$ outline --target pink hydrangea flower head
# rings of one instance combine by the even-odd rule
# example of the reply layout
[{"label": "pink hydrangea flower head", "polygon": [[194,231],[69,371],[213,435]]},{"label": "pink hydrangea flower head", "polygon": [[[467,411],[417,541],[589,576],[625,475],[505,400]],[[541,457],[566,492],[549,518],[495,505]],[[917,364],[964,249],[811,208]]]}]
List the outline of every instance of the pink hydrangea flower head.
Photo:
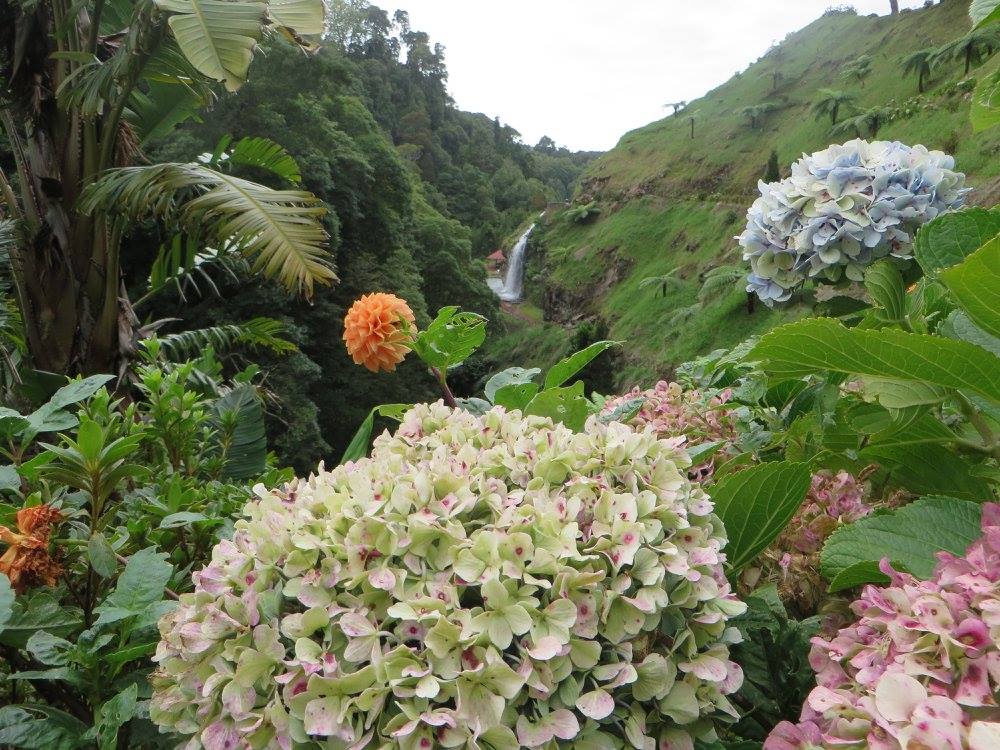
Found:
[{"label": "pink hydrangea flower head", "polygon": [[938,565],[930,581],[920,581],[908,574],[893,570],[886,560],[880,566],[892,579],[887,587],[867,585],[851,607],[859,619],[830,638],[813,638],[810,662],[817,674],[817,687],[809,694],[798,725],[784,722],[773,730],[764,746],[765,750],[828,750],[865,747],[880,750],[993,750],[1000,747],[1000,632],[1000,545],[1000,504],[983,505],[982,536],[960,557],[940,552]]}]

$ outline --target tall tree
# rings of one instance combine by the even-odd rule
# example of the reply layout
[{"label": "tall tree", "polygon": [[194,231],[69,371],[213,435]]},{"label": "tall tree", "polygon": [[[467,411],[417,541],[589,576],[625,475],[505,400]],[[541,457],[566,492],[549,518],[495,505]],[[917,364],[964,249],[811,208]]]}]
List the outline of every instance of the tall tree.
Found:
[{"label": "tall tree", "polygon": [[[149,218],[158,220],[169,230],[217,247],[237,248],[253,260],[255,268],[308,295],[315,283],[329,283],[336,277],[326,260],[320,202],[304,190],[273,190],[202,163],[129,166],[139,160],[142,147],[211,101],[219,84],[234,92],[244,81],[254,50],[267,34],[279,33],[305,46],[304,37],[324,32],[322,0],[286,0],[256,3],[209,0],[42,0],[0,3],[0,119],[14,158],[16,175],[0,174],[0,196],[5,214],[17,222],[18,238],[10,250],[13,279],[32,365],[54,372],[112,372],[132,345],[134,317],[122,284],[121,244],[133,226]],[[266,162],[275,154],[256,154]]]},{"label": "tall tree", "polygon": [[890,6],[891,15],[896,15],[900,12],[898,0],[889,0]]}]

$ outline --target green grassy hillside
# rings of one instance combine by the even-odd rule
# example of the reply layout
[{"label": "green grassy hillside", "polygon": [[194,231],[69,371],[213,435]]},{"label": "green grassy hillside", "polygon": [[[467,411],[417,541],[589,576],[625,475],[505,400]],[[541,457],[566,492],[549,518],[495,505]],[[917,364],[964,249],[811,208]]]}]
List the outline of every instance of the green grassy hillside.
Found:
[{"label": "green grassy hillside", "polygon": [[[646,382],[669,374],[673,366],[700,353],[731,344],[809,310],[804,304],[773,311],[759,306],[750,314],[742,283],[732,278],[698,302],[704,276],[719,266],[742,266],[735,240],[773,149],[783,169],[801,154],[853,138],[853,134],[832,134],[830,119],[818,120],[810,110],[819,88],[843,89],[855,95],[857,112],[878,106],[890,109],[894,118],[880,129],[876,139],[920,143],[955,154],[959,169],[967,173],[979,203],[995,204],[1000,180],[1000,132],[973,135],[968,115],[972,80],[997,66],[1000,54],[965,76],[961,62],[949,62],[936,67],[923,95],[918,95],[916,77],[903,77],[902,60],[914,50],[939,46],[969,31],[968,0],[945,0],[938,5],[892,17],[868,17],[845,13],[830,13],[794,34],[744,71],[681,112],[623,136],[617,147],[590,165],[574,199],[574,208],[592,203],[601,211],[595,219],[581,225],[570,218],[571,210],[550,216],[536,239],[528,280],[530,302],[544,309],[546,323],[533,322],[531,314],[508,319],[508,333],[493,350],[497,361],[538,364],[562,353],[557,342],[568,339],[564,330],[585,319],[604,323],[612,337],[629,341],[620,385]],[[841,78],[843,67],[863,55],[872,57],[871,73],[861,84]],[[752,128],[741,108],[769,102],[774,108]],[[676,280],[663,290],[642,280],[671,273]]]}]

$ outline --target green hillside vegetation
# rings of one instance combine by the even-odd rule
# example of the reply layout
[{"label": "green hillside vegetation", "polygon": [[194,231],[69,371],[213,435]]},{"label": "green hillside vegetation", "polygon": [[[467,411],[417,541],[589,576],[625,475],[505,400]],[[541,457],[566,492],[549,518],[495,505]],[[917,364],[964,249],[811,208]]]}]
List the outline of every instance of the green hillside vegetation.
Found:
[{"label": "green hillside vegetation", "polygon": [[[534,351],[535,365],[564,352],[551,344],[559,338],[545,327],[569,327],[587,319],[603,322],[613,338],[628,341],[628,359],[619,370],[619,386],[647,382],[670,373],[673,366],[703,352],[729,345],[811,311],[811,304],[793,304],[775,312],[758,305],[751,311],[735,269],[744,267],[734,237],[742,231],[745,214],[767,169],[767,153],[776,152],[782,169],[802,154],[859,136],[916,143],[951,152],[975,188],[972,201],[990,205],[998,187],[1000,136],[993,130],[972,138],[968,101],[976,79],[998,66],[989,56],[996,45],[979,40],[966,77],[964,53],[932,54],[928,72],[910,58],[916,49],[937,51],[970,33],[967,2],[946,0],[938,5],[894,16],[863,16],[834,10],[787,38],[734,78],[671,116],[625,135],[615,149],[596,160],[585,173],[569,210],[551,217],[534,239],[528,279],[529,299],[545,311],[546,326],[510,319],[510,332],[492,352],[499,361]],[[842,92],[834,126],[830,107],[816,104],[836,92]],[[668,287],[643,280],[670,275]],[[721,267],[714,282],[703,290],[704,281]],[[587,218],[576,216],[581,207],[590,207]]]}]

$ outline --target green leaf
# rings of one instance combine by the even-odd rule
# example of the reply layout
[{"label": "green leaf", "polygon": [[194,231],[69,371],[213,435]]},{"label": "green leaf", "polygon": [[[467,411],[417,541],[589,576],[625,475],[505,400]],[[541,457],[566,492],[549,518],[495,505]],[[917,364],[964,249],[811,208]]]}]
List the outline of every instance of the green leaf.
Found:
[{"label": "green leaf", "polygon": [[267,5],[259,2],[223,2],[219,0],[157,0],[156,4],[158,8],[169,13],[168,24],[183,54],[199,72],[211,79],[224,82],[229,91],[236,91],[244,82],[255,48],[261,39]]},{"label": "green leaf", "polygon": [[97,734],[99,750],[115,750],[118,743],[118,730],[136,715],[138,685],[133,683],[105,703],[101,708],[101,716],[97,724]]},{"label": "green leaf", "polygon": [[638,397],[627,399],[610,412],[599,416],[599,421],[605,424],[612,422],[628,423],[632,419],[641,411],[646,402],[645,397],[639,396]]},{"label": "green leaf", "polygon": [[0,407],[0,439],[6,440],[20,433],[29,423],[27,418],[15,410],[5,407]]},{"label": "green leaf", "polygon": [[95,375],[85,378],[72,381],[55,392],[49,401],[53,407],[62,408],[72,405],[92,396],[106,384],[114,379],[114,375]]},{"label": "green leaf", "polygon": [[733,729],[741,737],[764,739],[780,720],[798,715],[805,697],[815,685],[815,676],[809,665],[810,640],[819,630],[820,618],[815,616],[799,622],[788,615],[774,584],[756,590],[746,597],[747,611],[729,622],[742,634],[742,641],[732,647],[731,656],[743,669],[745,679],[739,692],[738,703],[753,706]]},{"label": "green leaf", "polygon": [[531,383],[536,375],[540,374],[541,370],[538,368],[532,368],[528,369],[519,367],[513,367],[507,369],[492,376],[487,382],[485,386],[484,392],[487,399],[494,404],[498,403],[495,397],[497,392],[504,387],[511,385],[523,385]]},{"label": "green leaf", "polygon": [[53,635],[43,630],[38,630],[27,640],[26,649],[38,662],[47,666],[66,666],[69,660],[68,652],[73,649],[73,644],[66,640]]},{"label": "green leaf", "polygon": [[21,486],[21,479],[16,466],[10,465],[2,465],[0,468],[0,491],[20,490]]},{"label": "green leaf", "polygon": [[892,409],[900,409],[918,405],[925,405],[938,404],[949,395],[950,390],[917,381],[904,381],[867,377],[863,379],[864,388],[867,393],[876,397],[882,406]]},{"label": "green leaf", "polygon": [[13,611],[7,623],[0,633],[0,643],[21,648],[25,646],[28,640],[36,631],[45,630],[54,635],[69,635],[82,624],[82,612],[77,608],[65,605],[47,591],[42,590],[19,598],[14,602]]},{"label": "green leaf", "polygon": [[84,744],[83,736],[87,730],[87,726],[69,714],[49,706],[34,704],[26,704],[18,706],[5,706],[0,709],[0,746],[16,748],[23,750],[72,750]]},{"label": "green leaf", "polygon": [[212,406],[214,424],[221,439],[225,461],[222,472],[225,477],[235,479],[249,479],[260,475],[266,469],[267,447],[263,403],[254,386],[245,384],[236,387],[216,401]]},{"label": "green leaf", "polygon": [[994,337],[1000,337],[1000,238],[995,238],[976,251],[959,264],[940,272],[940,279],[948,288],[957,303],[977,326]]},{"label": "green leaf", "polygon": [[[882,585],[888,584],[890,580],[888,576],[881,572],[878,561],[867,561],[854,564],[842,570],[834,576],[829,585],[829,592],[834,593],[866,584],[871,583]],[[910,572],[901,564],[896,562],[896,568],[902,572]]]},{"label": "green leaf", "polygon": [[713,486],[711,492],[716,512],[726,528],[729,540],[726,549],[730,569],[735,573],[750,562],[776,538],[798,510],[810,486],[811,476],[807,463],[773,462],[753,467],[724,477]]},{"label": "green leaf", "polygon": [[973,323],[965,313],[959,310],[953,310],[945,320],[939,325],[937,332],[941,335],[975,344],[1000,357],[1000,339],[987,333]]},{"label": "green leaf", "polygon": [[863,563],[875,563],[884,558],[903,567],[918,578],[927,579],[932,575],[937,562],[935,556],[939,550],[962,556],[973,541],[981,537],[981,504],[948,497],[924,497],[898,510],[863,518],[834,532],[827,540],[821,553],[821,572],[828,580],[837,581],[839,586],[857,585],[866,572],[872,572],[871,566],[863,567]]},{"label": "green leaf", "polygon": [[346,449],[341,459],[341,464],[358,460],[367,456],[373,428],[376,414],[400,421],[404,413],[411,409],[413,405],[403,404],[387,404],[374,407],[358,429]]},{"label": "green leaf", "polygon": [[0,573],[0,632],[2,632],[6,624],[11,618],[13,614],[13,607],[15,600],[15,595],[6,574]]},{"label": "green leaf", "polygon": [[133,554],[129,559],[113,590],[95,610],[100,616],[94,624],[95,628],[145,613],[149,607],[161,601],[164,591],[172,573],[172,567],[165,552],[158,552],[153,548],[147,548]]},{"label": "green leaf", "polygon": [[538,392],[541,387],[535,383],[526,383],[524,384],[511,384],[503,387],[498,390],[495,395],[494,404],[504,407],[511,410],[524,410]]},{"label": "green leaf", "polygon": [[88,542],[88,555],[91,566],[97,574],[104,578],[112,578],[118,570],[118,564],[114,550],[104,535],[98,531],[91,536]]},{"label": "green leaf", "polygon": [[969,9],[969,15],[975,27],[980,27],[1000,21],[1000,0],[972,0]]},{"label": "green leaf", "polygon": [[102,656],[101,658],[104,663],[111,666],[116,667],[141,658],[154,653],[158,645],[158,641],[150,641],[150,642],[132,645],[118,650]]},{"label": "green leaf", "polygon": [[955,265],[995,236],[1000,233],[1000,212],[977,208],[967,208],[960,211],[945,214],[924,225],[917,233],[914,245],[914,255],[926,274],[933,275],[941,269]]},{"label": "green leaf", "polygon": [[575,353],[555,364],[546,374],[544,382],[544,389],[554,388],[562,385],[588,365],[595,358],[608,349],[621,343],[614,341],[598,341]]},{"label": "green leaf", "polygon": [[[326,247],[328,236],[321,221],[327,210],[316,196],[304,190],[277,190],[195,163],[159,163],[111,169],[86,187],[78,202],[79,209],[88,214],[100,211],[115,213],[125,220],[157,219],[175,230],[199,236],[206,242],[236,250],[251,259],[253,270],[268,278],[278,279],[286,288],[311,299],[315,284],[328,284],[336,279]],[[212,1],[213,5],[237,8],[248,3]]]},{"label": "green leaf", "polygon": [[210,521],[221,523],[221,519],[210,519],[202,513],[185,511],[171,514],[163,518],[157,528],[164,529],[171,529],[190,525],[197,522]]},{"label": "green leaf", "polygon": [[891,321],[898,321],[903,319],[905,314],[905,288],[902,276],[896,267],[889,260],[883,259],[868,267],[865,273],[865,286],[875,303],[884,310],[886,318]]},{"label": "green leaf", "polygon": [[266,170],[282,178],[294,183],[300,183],[302,179],[298,164],[295,160],[283,147],[267,138],[257,137],[246,137],[236,142],[229,154],[228,163],[243,166],[249,166]]},{"label": "green leaf", "polygon": [[980,132],[1000,124],[1000,69],[982,77],[973,90],[970,111],[970,117],[975,131]]},{"label": "green leaf", "polygon": [[589,411],[588,403],[584,395],[584,385],[582,381],[578,381],[573,386],[543,390],[534,397],[524,410],[525,415],[535,415],[549,418],[556,423],[563,423],[573,431],[581,431],[585,424]]},{"label": "green leaf", "polygon": [[418,334],[412,348],[425,363],[444,372],[449,368],[462,362],[478,349],[485,339],[486,333],[486,319],[478,314],[469,312],[460,312],[457,306],[441,308],[436,318],[426,329]]},{"label": "green leaf", "polygon": [[907,381],[921,381],[946,387],[973,391],[991,400],[1000,402],[1000,359],[973,344],[930,335],[916,334],[893,330],[869,330],[849,329],[834,320],[820,318],[804,320],[782,326],[765,335],[748,355],[749,359],[762,361],[764,370],[779,377],[798,377],[824,370]]}]

